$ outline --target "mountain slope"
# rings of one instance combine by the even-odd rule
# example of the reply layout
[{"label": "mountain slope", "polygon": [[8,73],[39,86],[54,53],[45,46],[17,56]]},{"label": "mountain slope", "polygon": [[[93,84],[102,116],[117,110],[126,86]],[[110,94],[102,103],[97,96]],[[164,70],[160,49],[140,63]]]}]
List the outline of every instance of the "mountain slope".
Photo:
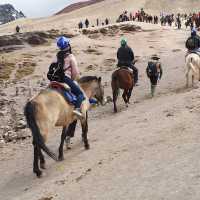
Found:
[{"label": "mountain slope", "polygon": [[68,13],[81,8],[89,6],[93,4],[95,4],[103,1],[105,0],[90,0],[88,1],[75,3],[70,5],[66,7],[62,10],[55,14],[59,14]]},{"label": "mountain slope", "polygon": [[24,18],[25,16],[21,11],[17,11],[11,4],[2,4],[4,5],[0,5],[0,24],[4,24],[15,20],[20,18]]},{"label": "mountain slope", "polygon": [[200,5],[200,0],[166,0],[147,0],[145,6],[145,8],[155,10],[164,11],[171,12],[169,11],[178,12],[195,12],[199,11]]}]

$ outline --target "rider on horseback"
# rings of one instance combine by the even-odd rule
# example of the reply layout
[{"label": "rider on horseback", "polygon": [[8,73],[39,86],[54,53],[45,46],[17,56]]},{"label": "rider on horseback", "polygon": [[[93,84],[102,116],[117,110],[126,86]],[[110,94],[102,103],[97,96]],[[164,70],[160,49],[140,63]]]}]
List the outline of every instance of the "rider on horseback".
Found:
[{"label": "rider on horseback", "polygon": [[138,70],[134,65],[134,55],[133,51],[127,44],[127,40],[124,38],[122,38],[121,41],[121,46],[118,50],[117,55],[118,62],[117,66],[121,68],[122,67],[127,67],[132,69],[133,71],[133,76],[135,85],[137,84],[138,80]]},{"label": "rider on horseback", "polygon": [[57,54],[57,62],[61,64],[62,68],[63,68],[64,74],[62,78],[63,82],[64,82],[71,88],[71,92],[76,95],[77,99],[76,105],[75,106],[75,110],[72,112],[75,114],[80,117],[82,117],[81,109],[80,109],[82,102],[85,98],[83,93],[78,85],[79,84],[76,84],[74,80],[78,79],[79,75],[79,70],[77,64],[76,58],[75,57],[72,53],[70,42],[71,41],[67,38],[62,36],[63,37],[58,38],[57,43],[57,45],[60,50]]},{"label": "rider on horseback", "polygon": [[191,32],[191,36],[187,39],[186,43],[186,47],[188,50],[188,52],[192,52],[200,54],[200,36],[197,35],[197,31],[194,27]]}]

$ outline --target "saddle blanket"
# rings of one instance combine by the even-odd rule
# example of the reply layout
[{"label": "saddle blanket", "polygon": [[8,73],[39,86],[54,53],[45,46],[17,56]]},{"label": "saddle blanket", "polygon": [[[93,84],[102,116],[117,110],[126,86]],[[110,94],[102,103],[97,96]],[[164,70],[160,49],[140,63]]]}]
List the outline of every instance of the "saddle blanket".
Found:
[{"label": "saddle blanket", "polygon": [[[60,93],[65,99],[67,102],[73,105],[76,105],[77,99],[76,95],[74,95],[71,91],[70,87],[67,84],[54,81],[50,82],[50,83],[48,87],[52,89],[54,89]],[[98,103],[96,99],[92,98],[90,100],[89,98],[89,103],[92,104],[96,104]]]}]

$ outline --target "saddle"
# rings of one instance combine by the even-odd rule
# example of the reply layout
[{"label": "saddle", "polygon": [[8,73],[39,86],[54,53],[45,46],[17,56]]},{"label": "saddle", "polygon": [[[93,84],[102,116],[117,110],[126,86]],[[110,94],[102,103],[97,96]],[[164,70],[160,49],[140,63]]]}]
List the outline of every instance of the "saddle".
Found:
[{"label": "saddle", "polygon": [[[76,104],[77,100],[76,94],[75,96],[71,91],[71,88],[65,83],[58,82],[54,81],[53,81],[49,84],[48,88],[58,91],[64,98],[69,104],[74,105]],[[90,98],[89,101],[90,104],[93,105],[98,104],[97,100],[93,98]]]},{"label": "saddle", "polygon": [[123,69],[129,71],[132,75],[133,73],[133,69],[129,67],[125,66],[121,67],[117,70],[119,70]]},{"label": "saddle", "polygon": [[75,105],[77,100],[77,97],[72,93],[70,88],[66,83],[62,83],[54,81],[53,81],[49,84],[48,88],[55,90],[60,93],[69,104]]}]

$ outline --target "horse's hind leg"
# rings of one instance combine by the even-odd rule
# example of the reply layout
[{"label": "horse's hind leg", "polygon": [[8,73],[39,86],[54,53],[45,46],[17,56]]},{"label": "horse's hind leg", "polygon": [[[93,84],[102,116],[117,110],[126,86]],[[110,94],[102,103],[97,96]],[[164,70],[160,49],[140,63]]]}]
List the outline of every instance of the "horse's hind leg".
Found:
[{"label": "horse's hind leg", "polygon": [[126,90],[125,89],[122,96],[124,101],[126,105],[127,108],[128,106],[128,91]]},{"label": "horse's hind leg", "polygon": [[128,93],[127,97],[128,95],[127,100],[130,105],[130,98],[132,94],[133,88],[131,88],[128,92]]},{"label": "horse's hind leg", "polygon": [[187,71],[186,76],[186,86],[188,89],[189,85],[189,71]]},{"label": "horse's hind leg", "polygon": [[39,147],[39,152],[40,166],[41,169],[46,169],[45,165],[45,161],[44,156],[42,153],[41,149]]},{"label": "horse's hind leg", "polygon": [[117,91],[114,90],[113,93],[113,100],[114,108],[114,112],[117,113],[117,105],[116,104],[117,98],[118,94],[117,96]]},{"label": "horse's hind leg", "polygon": [[88,130],[88,113],[86,113],[86,119],[81,122],[82,130],[82,137],[84,144],[86,150],[88,150],[90,147],[87,136]]},{"label": "horse's hind leg", "polygon": [[199,79],[198,80],[200,81],[200,67],[199,70],[199,78],[198,76]]},{"label": "horse's hind leg", "polygon": [[42,172],[39,168],[38,162],[39,160],[39,148],[33,141],[34,151],[34,157],[33,168],[33,172],[36,173],[37,177],[40,177],[42,174]]},{"label": "horse's hind leg", "polygon": [[192,87],[194,87],[194,75],[192,75]]}]

